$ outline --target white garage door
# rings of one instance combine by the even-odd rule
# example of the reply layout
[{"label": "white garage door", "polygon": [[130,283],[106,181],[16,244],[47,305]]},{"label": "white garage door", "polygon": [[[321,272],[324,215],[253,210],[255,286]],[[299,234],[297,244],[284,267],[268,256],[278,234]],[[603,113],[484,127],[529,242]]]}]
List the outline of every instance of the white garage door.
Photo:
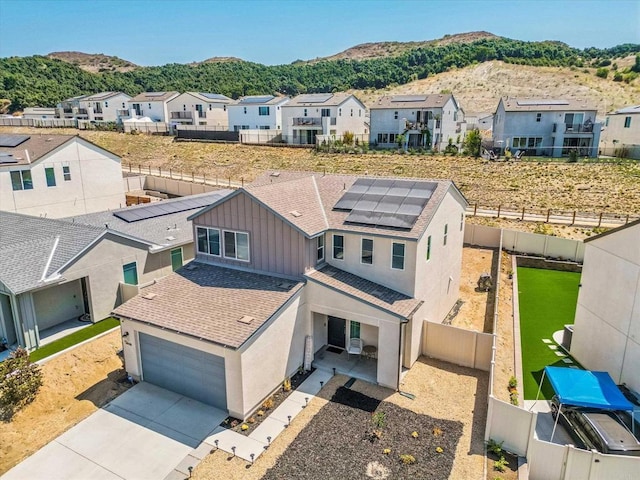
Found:
[{"label": "white garage door", "polygon": [[139,333],[143,380],[224,410],[227,410],[224,358],[149,335]]}]

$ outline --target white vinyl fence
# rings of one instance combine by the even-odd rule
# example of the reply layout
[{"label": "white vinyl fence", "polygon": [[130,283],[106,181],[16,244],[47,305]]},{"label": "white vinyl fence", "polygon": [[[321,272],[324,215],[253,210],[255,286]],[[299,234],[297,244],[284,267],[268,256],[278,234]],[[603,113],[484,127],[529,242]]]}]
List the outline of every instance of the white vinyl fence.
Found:
[{"label": "white vinyl fence", "polygon": [[493,335],[460,328],[454,326],[424,321],[423,331],[422,354],[458,365],[488,371],[490,370],[492,357]]},{"label": "white vinyl fence", "polygon": [[205,193],[217,190],[220,188],[212,185],[168,178],[148,175],[141,175],[137,176],[123,177],[124,188],[126,192],[137,191],[135,190],[155,191],[177,196],[184,196]]}]

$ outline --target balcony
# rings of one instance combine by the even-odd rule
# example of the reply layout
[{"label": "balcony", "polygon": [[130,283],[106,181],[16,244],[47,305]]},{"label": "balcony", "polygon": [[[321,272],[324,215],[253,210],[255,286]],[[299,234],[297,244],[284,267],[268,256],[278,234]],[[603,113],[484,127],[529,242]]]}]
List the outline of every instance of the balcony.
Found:
[{"label": "balcony", "polygon": [[554,125],[553,132],[575,133],[593,133],[594,127],[594,123],[574,124],[555,123]]},{"label": "balcony", "polygon": [[407,130],[421,131],[429,129],[427,123],[421,122],[414,122],[406,121],[405,128]]},{"label": "balcony", "polygon": [[322,126],[322,117],[295,117],[291,120],[293,120],[293,126]]},{"label": "balcony", "polygon": [[87,109],[83,108],[78,108],[76,114],[79,115],[88,115]]},{"label": "balcony", "polygon": [[126,117],[130,116],[130,114],[129,110],[123,109],[118,109],[120,110],[116,110],[116,115],[119,117]]},{"label": "balcony", "polygon": [[193,119],[193,112],[189,111],[188,112],[184,111],[182,112],[171,112],[171,119],[176,120],[182,119],[183,120],[189,120]]}]

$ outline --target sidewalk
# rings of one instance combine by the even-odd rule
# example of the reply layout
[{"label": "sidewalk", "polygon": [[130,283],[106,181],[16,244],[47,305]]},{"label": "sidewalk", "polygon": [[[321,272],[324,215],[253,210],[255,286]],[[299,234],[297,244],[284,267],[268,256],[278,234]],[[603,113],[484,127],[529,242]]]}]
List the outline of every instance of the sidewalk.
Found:
[{"label": "sidewalk", "polygon": [[332,373],[318,369],[313,373],[274,410],[250,435],[246,436],[224,427],[217,427],[199,446],[189,453],[173,472],[167,476],[164,480],[181,480],[190,475],[189,468],[195,468],[200,461],[213,451],[219,449],[250,462],[255,461],[286,428],[332,377]]}]

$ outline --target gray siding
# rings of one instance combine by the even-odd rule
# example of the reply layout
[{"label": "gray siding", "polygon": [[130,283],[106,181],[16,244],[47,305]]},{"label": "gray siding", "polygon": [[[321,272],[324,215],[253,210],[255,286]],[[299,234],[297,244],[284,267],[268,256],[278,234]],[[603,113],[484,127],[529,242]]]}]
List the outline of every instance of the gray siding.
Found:
[{"label": "gray siding", "polygon": [[249,233],[250,257],[250,262],[232,260],[198,253],[197,258],[204,261],[231,265],[260,271],[289,276],[300,276],[309,268],[314,266],[315,256],[315,240],[310,240],[283,220],[245,194],[241,193],[194,219],[194,238],[197,238],[195,231],[196,226],[212,227]]}]

